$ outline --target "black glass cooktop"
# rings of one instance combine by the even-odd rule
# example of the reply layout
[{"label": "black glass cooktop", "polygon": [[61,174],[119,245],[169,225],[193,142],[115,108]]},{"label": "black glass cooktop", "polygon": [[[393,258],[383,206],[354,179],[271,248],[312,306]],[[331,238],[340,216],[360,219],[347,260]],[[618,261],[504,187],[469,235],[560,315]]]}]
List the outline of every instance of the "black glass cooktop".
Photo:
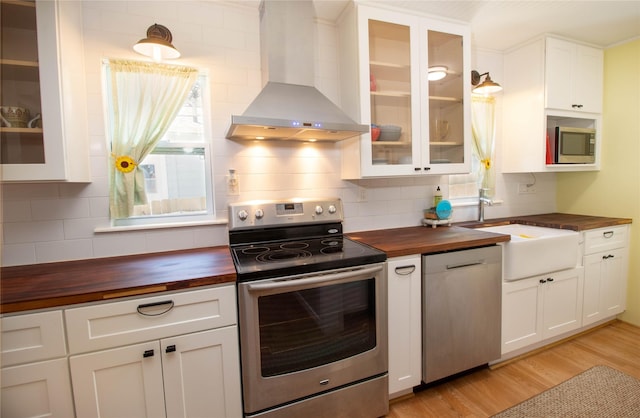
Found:
[{"label": "black glass cooktop", "polygon": [[231,246],[231,250],[239,281],[247,281],[301,274],[382,262],[386,260],[386,253],[340,235],[296,240],[288,240]]}]

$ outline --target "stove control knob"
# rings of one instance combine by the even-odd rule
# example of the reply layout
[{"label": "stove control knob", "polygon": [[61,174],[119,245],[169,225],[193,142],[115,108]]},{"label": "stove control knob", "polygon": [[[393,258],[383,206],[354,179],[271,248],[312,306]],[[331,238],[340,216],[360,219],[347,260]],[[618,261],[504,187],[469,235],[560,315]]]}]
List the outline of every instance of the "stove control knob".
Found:
[{"label": "stove control knob", "polygon": [[261,209],[257,209],[255,212],[255,218],[258,219],[262,219],[264,215],[264,211]]},{"label": "stove control knob", "polygon": [[322,206],[319,205],[315,207],[315,213],[318,215],[322,214],[324,210],[323,210]]},{"label": "stove control knob", "polygon": [[330,205],[328,209],[328,211],[331,215],[332,214],[336,213],[337,210],[335,206],[334,205]]},{"label": "stove control knob", "polygon": [[248,218],[248,214],[246,210],[240,210],[238,213],[238,218],[242,221],[244,221]]}]

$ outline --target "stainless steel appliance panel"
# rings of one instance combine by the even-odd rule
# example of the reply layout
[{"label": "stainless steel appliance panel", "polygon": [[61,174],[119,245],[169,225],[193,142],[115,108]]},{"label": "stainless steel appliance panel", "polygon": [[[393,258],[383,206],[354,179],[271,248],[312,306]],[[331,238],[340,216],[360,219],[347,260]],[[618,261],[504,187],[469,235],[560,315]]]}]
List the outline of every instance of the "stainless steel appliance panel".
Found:
[{"label": "stainless steel appliance panel", "polygon": [[[384,264],[378,263],[365,266],[325,271],[319,273],[238,283],[240,337],[245,411],[248,415],[309,396],[348,386],[362,380],[386,375],[388,364],[387,337],[387,285]],[[382,392],[378,392],[378,398],[382,394],[388,394],[388,387]]]},{"label": "stainless steel appliance panel", "polygon": [[501,353],[501,283],[502,247],[492,246],[423,256],[423,381],[427,383],[485,364],[500,357]]},{"label": "stainless steel appliance panel", "polygon": [[379,377],[322,394],[312,398],[290,404],[261,413],[245,415],[249,418],[275,418],[310,417],[309,411],[313,411],[312,418],[371,418],[385,416],[389,410],[388,398],[378,395],[388,391],[388,375]]}]

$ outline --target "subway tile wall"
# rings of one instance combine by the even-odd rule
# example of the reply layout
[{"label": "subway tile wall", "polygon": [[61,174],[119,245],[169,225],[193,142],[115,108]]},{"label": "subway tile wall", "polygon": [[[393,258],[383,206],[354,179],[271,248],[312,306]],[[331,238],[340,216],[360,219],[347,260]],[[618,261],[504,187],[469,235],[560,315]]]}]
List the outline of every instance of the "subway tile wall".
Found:
[{"label": "subway tile wall", "polygon": [[[176,250],[227,244],[226,209],[230,201],[295,197],[337,196],[343,199],[345,210],[345,231],[353,231],[419,225],[423,209],[429,206],[436,185],[440,185],[447,197],[447,176],[346,181],[340,179],[341,158],[338,144],[254,144],[233,142],[224,138],[232,114],[241,114],[261,89],[258,10],[247,3],[184,1],[85,1],[83,5],[85,70],[87,77],[89,132],[91,148],[92,184],[3,184],[1,189],[2,205],[2,266],[9,266]],[[107,165],[109,158],[106,144],[102,100],[101,64],[103,59],[112,57],[142,59],[130,49],[152,23],[164,24],[172,31],[175,45],[183,54],[179,62],[208,70],[211,82],[211,118],[213,129],[213,169],[216,213],[221,222],[213,225],[100,233],[94,229],[109,226]],[[493,217],[555,211],[555,178],[553,174],[537,175],[537,194],[517,195],[517,183],[531,180],[529,175],[498,175],[497,198],[503,200],[502,204],[487,208],[486,217]],[[336,103],[340,104],[338,49],[337,31],[330,23],[318,22],[315,67],[315,86]],[[492,52],[474,51],[473,61],[498,80],[502,71],[501,55]],[[240,195],[227,196],[226,175],[230,168],[237,169],[240,185]],[[477,216],[476,207],[454,208],[454,220],[468,220]]]}]

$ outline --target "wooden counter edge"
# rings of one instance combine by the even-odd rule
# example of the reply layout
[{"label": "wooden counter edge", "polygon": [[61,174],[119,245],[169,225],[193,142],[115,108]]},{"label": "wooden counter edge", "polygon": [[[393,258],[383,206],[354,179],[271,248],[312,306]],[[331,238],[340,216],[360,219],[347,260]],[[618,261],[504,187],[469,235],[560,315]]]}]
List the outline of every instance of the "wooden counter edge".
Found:
[{"label": "wooden counter edge", "polygon": [[119,290],[95,292],[58,297],[42,299],[18,301],[0,304],[0,314],[6,314],[26,311],[46,309],[63,309],[68,306],[78,304],[113,300],[119,298],[135,296],[148,296],[158,293],[172,291],[186,290],[204,286],[214,285],[233,284],[236,282],[236,273],[202,278],[177,281],[123,289]]}]

